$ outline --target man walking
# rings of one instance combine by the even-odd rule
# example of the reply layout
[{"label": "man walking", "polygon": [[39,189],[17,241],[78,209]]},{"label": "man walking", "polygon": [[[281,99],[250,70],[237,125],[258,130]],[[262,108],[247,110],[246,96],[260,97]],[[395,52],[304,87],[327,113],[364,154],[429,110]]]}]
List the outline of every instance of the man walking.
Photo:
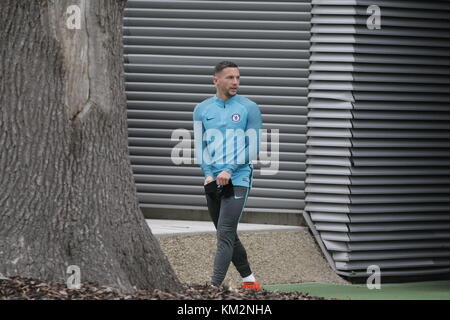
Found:
[{"label": "man walking", "polygon": [[219,287],[224,280],[231,261],[237,269],[243,280],[242,288],[260,290],[262,286],[254,277],[249,264],[246,251],[237,234],[237,227],[247,200],[253,179],[253,166],[251,162],[259,153],[262,123],[261,115],[258,105],[249,99],[237,94],[240,82],[240,74],[238,66],[234,62],[223,61],[216,66],[213,81],[216,87],[216,95],[203,101],[195,107],[193,117],[196,154],[205,177],[204,184],[206,198],[209,213],[217,231],[217,249],[214,261],[212,284]]}]

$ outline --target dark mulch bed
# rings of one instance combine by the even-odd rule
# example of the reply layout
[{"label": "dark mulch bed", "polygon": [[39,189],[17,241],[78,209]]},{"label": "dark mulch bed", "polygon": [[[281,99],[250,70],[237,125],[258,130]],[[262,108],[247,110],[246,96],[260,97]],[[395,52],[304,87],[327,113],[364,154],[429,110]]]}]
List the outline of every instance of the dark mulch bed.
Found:
[{"label": "dark mulch bed", "polygon": [[288,293],[272,292],[264,290],[260,291],[238,289],[231,289],[224,287],[219,288],[208,285],[197,285],[193,286],[183,285],[183,290],[179,292],[164,292],[159,290],[149,291],[139,290],[132,294],[122,294],[111,288],[102,286],[91,282],[83,282],[80,289],[68,289],[66,284],[57,282],[45,282],[28,278],[14,277],[8,280],[0,280],[0,300],[324,300],[323,298],[311,297],[300,292]]}]

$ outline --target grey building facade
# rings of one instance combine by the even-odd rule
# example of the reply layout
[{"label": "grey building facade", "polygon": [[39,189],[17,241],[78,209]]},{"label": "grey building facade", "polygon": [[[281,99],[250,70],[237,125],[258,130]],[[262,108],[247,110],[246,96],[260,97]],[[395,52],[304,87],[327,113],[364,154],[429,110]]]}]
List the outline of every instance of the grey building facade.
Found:
[{"label": "grey building facade", "polygon": [[[276,175],[262,175],[261,164],[256,165],[254,186],[245,213],[254,222],[305,223],[315,236],[330,264],[338,274],[349,277],[367,277],[367,266],[378,265],[385,276],[411,276],[446,275],[450,273],[450,31],[450,1],[317,0],[309,1],[178,1],[130,0],[125,14],[124,27],[125,60],[130,152],[141,208],[147,217],[207,218],[200,168],[194,163],[174,164],[174,149],[181,141],[172,135],[177,128],[186,134],[185,141],[192,148],[192,112],[195,105],[215,92],[211,80],[213,65],[222,60],[232,60],[240,65],[242,78],[240,93],[257,102],[262,110],[265,130],[279,130],[279,167]],[[374,6],[381,10],[381,29],[373,29]],[[270,152],[270,140],[265,143]]]}]

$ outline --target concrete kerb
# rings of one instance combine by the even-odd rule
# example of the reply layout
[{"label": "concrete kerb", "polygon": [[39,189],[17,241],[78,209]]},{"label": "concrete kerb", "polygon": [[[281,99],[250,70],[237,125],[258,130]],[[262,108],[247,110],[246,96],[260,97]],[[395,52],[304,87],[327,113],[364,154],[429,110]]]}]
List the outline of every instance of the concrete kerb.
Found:
[{"label": "concrete kerb", "polygon": [[[177,220],[151,219],[145,219],[152,232],[156,237],[175,236],[184,235],[207,234],[216,233],[213,223],[209,221],[199,221]],[[239,223],[238,228],[238,232],[253,232],[276,231],[302,231],[307,229],[306,227],[296,226],[273,225],[263,224]]]}]

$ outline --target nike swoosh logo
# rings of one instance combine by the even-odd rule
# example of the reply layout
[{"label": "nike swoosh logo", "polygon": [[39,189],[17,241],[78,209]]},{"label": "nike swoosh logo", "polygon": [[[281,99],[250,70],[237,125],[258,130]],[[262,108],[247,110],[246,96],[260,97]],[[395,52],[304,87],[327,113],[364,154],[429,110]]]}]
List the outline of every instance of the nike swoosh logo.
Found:
[{"label": "nike swoosh logo", "polygon": [[206,120],[208,121],[213,119],[215,118],[207,118]]},{"label": "nike swoosh logo", "polygon": [[239,197],[234,196],[235,199],[240,199],[245,198],[243,196]]}]

